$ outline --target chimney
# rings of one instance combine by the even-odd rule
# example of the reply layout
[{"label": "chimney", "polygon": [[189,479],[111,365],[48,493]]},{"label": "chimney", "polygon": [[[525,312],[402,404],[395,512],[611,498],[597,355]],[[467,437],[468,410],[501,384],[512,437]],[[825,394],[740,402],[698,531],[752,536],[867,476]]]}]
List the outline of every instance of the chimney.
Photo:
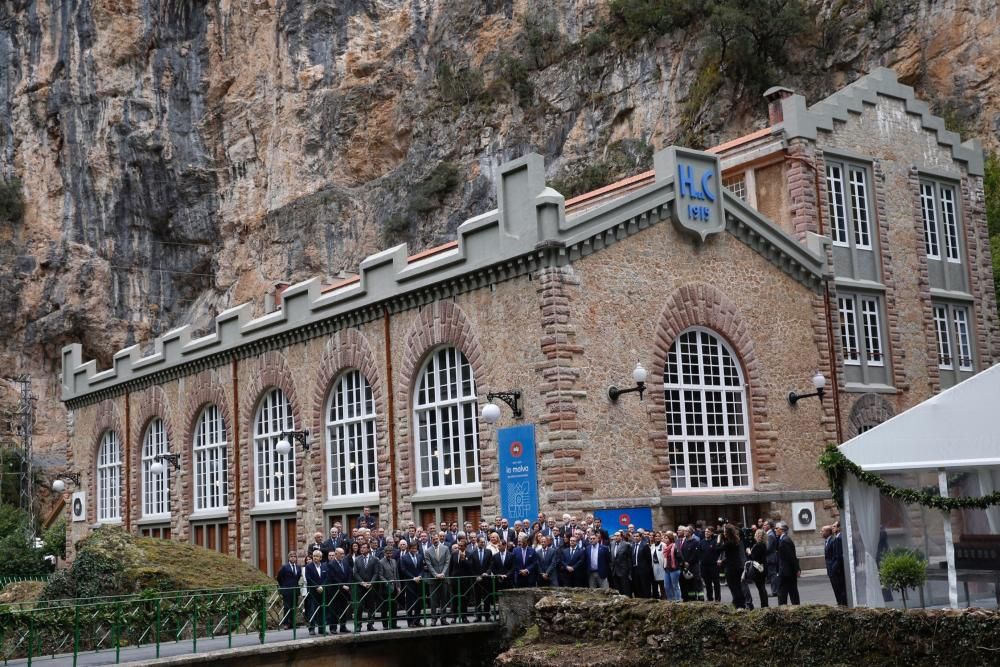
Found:
[{"label": "chimney", "polygon": [[773,126],[783,121],[782,101],[795,93],[791,89],[781,86],[774,86],[765,91],[764,96],[768,103],[769,124]]},{"label": "chimney", "polygon": [[281,308],[281,296],[284,290],[291,285],[287,282],[279,281],[274,283],[266,292],[264,296],[264,314],[272,313]]}]

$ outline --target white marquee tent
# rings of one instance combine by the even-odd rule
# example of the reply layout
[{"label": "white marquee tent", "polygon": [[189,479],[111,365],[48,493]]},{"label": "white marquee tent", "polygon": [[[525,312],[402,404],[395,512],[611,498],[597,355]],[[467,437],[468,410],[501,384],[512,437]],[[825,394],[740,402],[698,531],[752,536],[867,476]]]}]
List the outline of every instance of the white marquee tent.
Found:
[{"label": "white marquee tent", "polygon": [[[919,550],[928,560],[928,583],[918,593],[922,604],[934,606],[1000,606],[1000,505],[984,510],[955,510],[947,512],[899,503],[849,475],[845,483],[843,520],[848,591],[854,605],[879,607],[899,604],[892,592],[882,589],[877,572],[882,555],[890,548],[903,547]],[[895,486],[940,493],[944,496],[984,496],[1000,489],[1000,365],[994,366],[840,445],[840,451],[865,471],[876,473]]]}]

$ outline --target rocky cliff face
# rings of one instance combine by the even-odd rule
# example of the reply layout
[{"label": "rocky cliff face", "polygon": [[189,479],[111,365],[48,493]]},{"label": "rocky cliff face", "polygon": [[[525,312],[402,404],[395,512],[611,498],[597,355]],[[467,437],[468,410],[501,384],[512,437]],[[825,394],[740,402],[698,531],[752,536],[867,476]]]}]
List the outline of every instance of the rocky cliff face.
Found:
[{"label": "rocky cliff face", "polygon": [[[608,27],[615,19],[606,2],[487,0],[10,0],[0,4],[0,168],[4,180],[20,179],[27,210],[19,220],[0,224],[0,363],[7,373],[31,372],[40,401],[37,444],[59,454],[64,414],[58,400],[59,349],[69,341],[82,341],[87,355],[107,365],[115,349],[149,339],[181,323],[208,324],[218,310],[250,299],[259,300],[272,283],[353,270],[362,257],[395,240],[409,240],[413,249],[446,239],[462,220],[493,205],[492,172],[502,162],[532,149],[545,154],[550,177],[565,185],[585,164],[602,166],[590,178],[613,178],[648,164],[650,149],[678,141],[711,144],[765,123],[758,95],[739,82],[705,76],[709,35],[697,25],[622,41]],[[865,3],[815,3],[811,29],[793,40],[778,81],[817,100],[877,65],[889,65],[955,122],[993,147],[1000,141],[1000,80],[995,65],[1000,48],[999,10],[991,0],[870,0]],[[746,11],[767,12],[767,4],[749,2]]]}]

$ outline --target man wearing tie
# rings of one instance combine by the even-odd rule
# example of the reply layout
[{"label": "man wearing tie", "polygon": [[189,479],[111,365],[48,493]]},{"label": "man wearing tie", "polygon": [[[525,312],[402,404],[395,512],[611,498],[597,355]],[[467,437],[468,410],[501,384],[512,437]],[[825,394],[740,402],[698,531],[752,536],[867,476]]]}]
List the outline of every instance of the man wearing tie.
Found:
[{"label": "man wearing tie", "polygon": [[407,627],[418,627],[422,625],[420,618],[421,610],[421,589],[424,571],[423,555],[416,540],[408,544],[404,539],[400,544],[401,555],[399,562],[400,577],[403,581],[404,603],[407,615]]},{"label": "man wearing tie", "polygon": [[322,551],[316,548],[312,553],[312,562],[306,566],[306,581],[307,585],[306,614],[308,622],[310,635],[315,634],[318,628],[319,634],[323,635],[327,634],[326,625],[326,609],[324,593],[324,586],[327,575],[326,564],[322,562]]},{"label": "man wearing tie", "polygon": [[844,574],[843,556],[842,545],[839,530],[835,531],[834,526],[823,526],[822,535],[825,540],[824,553],[827,573],[838,605],[847,606],[846,585]]},{"label": "man wearing tie", "polygon": [[367,630],[371,631],[376,630],[373,623],[379,596],[377,588],[378,566],[378,561],[371,553],[368,543],[362,543],[360,547],[360,554],[354,559],[353,579],[358,588],[359,607],[358,622],[360,623],[364,612],[367,611],[368,622]]},{"label": "man wearing tie", "polygon": [[577,536],[570,536],[562,558],[561,567],[564,575],[563,580],[563,585],[574,587],[586,587],[587,569],[585,548],[578,544]]},{"label": "man wearing tie", "polygon": [[331,633],[334,627],[339,626],[339,632],[348,632],[346,624],[349,613],[351,598],[351,584],[353,577],[350,566],[345,559],[344,548],[337,548],[331,556],[327,566],[327,620],[331,627]]},{"label": "man wearing tie", "polygon": [[323,536],[322,532],[316,532],[314,535],[314,542],[307,547],[305,554],[305,563],[306,567],[311,561],[311,554],[317,549],[321,551],[322,562],[326,562],[328,554],[328,551],[324,545]]},{"label": "man wearing tie", "polygon": [[541,537],[542,545],[542,549],[538,555],[540,576],[539,585],[544,586],[559,587],[559,582],[558,571],[560,560],[559,551],[551,547],[551,537]]},{"label": "man wearing tie", "polygon": [[430,596],[432,625],[436,625],[439,619],[442,626],[447,624],[447,620],[444,615],[448,599],[448,584],[447,580],[451,561],[451,550],[444,542],[444,532],[434,532],[431,538],[431,545],[426,549],[424,565],[430,580]]},{"label": "man wearing tie", "polygon": [[609,586],[626,596],[631,596],[632,591],[631,584],[631,563],[633,559],[632,553],[633,549],[631,545],[623,541],[623,531],[617,531],[611,541],[610,552],[611,556],[610,577]]},{"label": "man wearing tie", "polygon": [[637,534],[634,539],[632,553],[630,557],[631,567],[631,581],[634,596],[638,598],[650,598],[653,577],[652,560],[652,553],[648,544],[642,538],[641,534]]},{"label": "man wearing tie", "polygon": [[297,553],[293,551],[288,554],[288,562],[281,567],[276,578],[283,602],[284,612],[282,623],[287,629],[291,629],[293,616],[292,611],[296,604],[300,577],[303,571],[297,562]]},{"label": "man wearing tie", "polygon": [[383,557],[378,562],[378,577],[380,592],[379,601],[385,603],[385,608],[382,624],[384,629],[388,629],[390,625],[389,619],[392,618],[391,626],[394,630],[397,626],[395,618],[398,614],[398,601],[401,590],[400,588],[398,562],[395,557],[395,548],[391,545],[387,545],[383,553]]},{"label": "man wearing tie", "polygon": [[497,578],[496,589],[501,590],[510,589],[513,585],[515,570],[514,555],[509,551],[507,542],[501,540],[498,546],[498,552],[494,555],[493,560],[492,574]]},{"label": "man wearing tie", "polygon": [[468,558],[470,575],[475,577],[475,584],[473,590],[477,622],[484,617],[488,618],[492,603],[492,586],[491,577],[493,565],[493,552],[486,547],[486,542],[483,538],[479,538],[476,548]]},{"label": "man wearing tie", "polygon": [[590,535],[590,544],[587,549],[587,554],[586,559],[589,577],[589,584],[590,588],[599,588],[604,590],[608,589],[608,578],[610,571],[609,565],[610,561],[610,553],[607,546],[600,544],[600,538],[595,534]]},{"label": "man wearing tie", "polygon": [[534,549],[528,546],[528,538],[522,535],[519,540],[519,546],[515,548],[514,552],[515,570],[514,583],[517,588],[535,587],[538,569],[537,559]]}]

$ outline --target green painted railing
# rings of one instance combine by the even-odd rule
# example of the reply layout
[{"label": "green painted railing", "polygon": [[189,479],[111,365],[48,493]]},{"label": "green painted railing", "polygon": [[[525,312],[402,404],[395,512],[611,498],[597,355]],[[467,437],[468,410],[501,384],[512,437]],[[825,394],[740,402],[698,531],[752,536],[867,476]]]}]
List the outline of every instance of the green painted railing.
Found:
[{"label": "green painted railing", "polygon": [[497,580],[491,576],[371,582],[282,589],[271,587],[166,592],[148,595],[45,601],[26,609],[20,605],[0,606],[0,649],[4,664],[13,659],[26,659],[29,667],[37,658],[60,655],[72,656],[74,666],[81,653],[107,651],[114,651],[114,663],[121,661],[123,648],[144,646],[155,647],[155,657],[159,657],[162,644],[190,641],[190,652],[197,653],[199,640],[228,637],[227,645],[232,648],[233,636],[256,634],[259,642],[266,643],[268,634],[290,627],[293,640],[305,632],[323,634],[340,630],[356,633],[379,625],[383,628],[453,622],[496,621]]},{"label": "green painted railing", "polygon": [[0,589],[10,584],[31,581],[47,582],[51,577],[50,573],[45,575],[27,576],[6,576],[0,577]]}]

